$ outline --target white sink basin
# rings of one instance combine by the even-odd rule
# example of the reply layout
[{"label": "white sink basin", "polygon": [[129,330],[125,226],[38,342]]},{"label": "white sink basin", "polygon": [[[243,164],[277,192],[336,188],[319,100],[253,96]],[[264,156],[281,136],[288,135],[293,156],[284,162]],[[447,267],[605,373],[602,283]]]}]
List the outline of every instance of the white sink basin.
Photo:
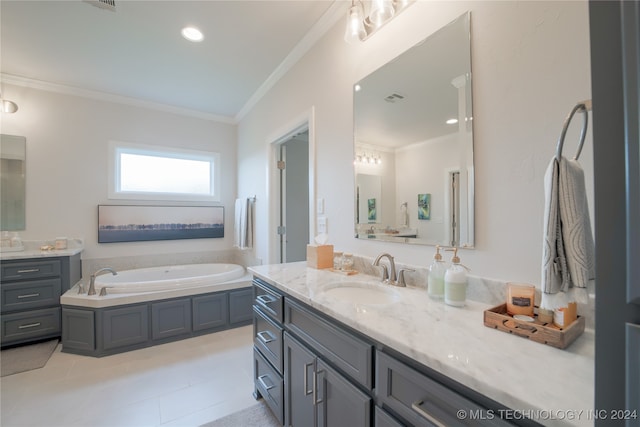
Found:
[{"label": "white sink basin", "polygon": [[329,298],[351,303],[370,305],[380,305],[393,303],[399,300],[399,295],[396,290],[370,286],[362,283],[343,283],[321,291],[319,295]]}]

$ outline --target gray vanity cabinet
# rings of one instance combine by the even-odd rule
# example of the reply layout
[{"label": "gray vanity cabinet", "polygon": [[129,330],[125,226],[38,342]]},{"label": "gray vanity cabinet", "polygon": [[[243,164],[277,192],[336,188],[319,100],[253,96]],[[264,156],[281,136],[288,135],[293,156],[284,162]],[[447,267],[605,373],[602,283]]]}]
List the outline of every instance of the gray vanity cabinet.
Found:
[{"label": "gray vanity cabinet", "polygon": [[347,427],[370,426],[371,398],[361,391],[344,377],[292,336],[285,332],[284,344],[285,350],[285,425],[290,426]]},{"label": "gray vanity cabinet", "polygon": [[61,337],[61,318],[60,295],[81,279],[81,266],[80,253],[72,256],[49,257],[3,260],[0,266],[0,309],[1,335],[0,340],[3,346],[21,344],[43,339]]}]

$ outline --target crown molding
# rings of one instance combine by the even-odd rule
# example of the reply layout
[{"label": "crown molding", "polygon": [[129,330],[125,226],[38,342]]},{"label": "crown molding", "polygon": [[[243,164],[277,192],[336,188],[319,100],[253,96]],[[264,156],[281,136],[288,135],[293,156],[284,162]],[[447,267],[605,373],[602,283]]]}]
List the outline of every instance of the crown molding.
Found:
[{"label": "crown molding", "polygon": [[63,84],[56,83],[33,79],[25,77],[1,73],[0,79],[4,84],[8,84],[51,92],[115,103],[144,108],[165,112],[207,120],[237,125],[237,121],[233,117],[217,115],[149,101],[97,91],[80,88]]},{"label": "crown molding", "polygon": [[312,48],[314,44],[330,30],[336,23],[340,19],[344,18],[350,3],[346,1],[334,0],[332,4],[306,35],[303,38],[292,50],[278,67],[270,75],[249,99],[236,115],[235,119],[238,123],[280,79]]}]

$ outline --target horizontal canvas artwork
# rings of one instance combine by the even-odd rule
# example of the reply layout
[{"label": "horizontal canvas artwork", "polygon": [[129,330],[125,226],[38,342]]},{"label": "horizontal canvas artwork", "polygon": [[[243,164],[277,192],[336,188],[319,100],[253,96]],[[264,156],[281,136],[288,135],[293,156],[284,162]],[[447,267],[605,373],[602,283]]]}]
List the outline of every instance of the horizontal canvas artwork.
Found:
[{"label": "horizontal canvas artwork", "polygon": [[98,243],[166,240],[208,238],[224,238],[224,208],[220,206],[143,206],[121,205],[98,205]]}]

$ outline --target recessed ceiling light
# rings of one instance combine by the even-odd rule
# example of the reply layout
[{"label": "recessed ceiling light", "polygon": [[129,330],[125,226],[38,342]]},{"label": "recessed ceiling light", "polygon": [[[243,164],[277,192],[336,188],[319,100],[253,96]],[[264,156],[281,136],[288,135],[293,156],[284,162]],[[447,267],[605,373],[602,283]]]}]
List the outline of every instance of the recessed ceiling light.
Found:
[{"label": "recessed ceiling light", "polygon": [[204,37],[201,31],[198,29],[194,27],[184,27],[181,32],[183,37],[188,40],[194,42],[198,42],[202,41]]},{"label": "recessed ceiling light", "polygon": [[453,124],[458,123],[458,119],[448,119],[446,122],[446,124]]}]

